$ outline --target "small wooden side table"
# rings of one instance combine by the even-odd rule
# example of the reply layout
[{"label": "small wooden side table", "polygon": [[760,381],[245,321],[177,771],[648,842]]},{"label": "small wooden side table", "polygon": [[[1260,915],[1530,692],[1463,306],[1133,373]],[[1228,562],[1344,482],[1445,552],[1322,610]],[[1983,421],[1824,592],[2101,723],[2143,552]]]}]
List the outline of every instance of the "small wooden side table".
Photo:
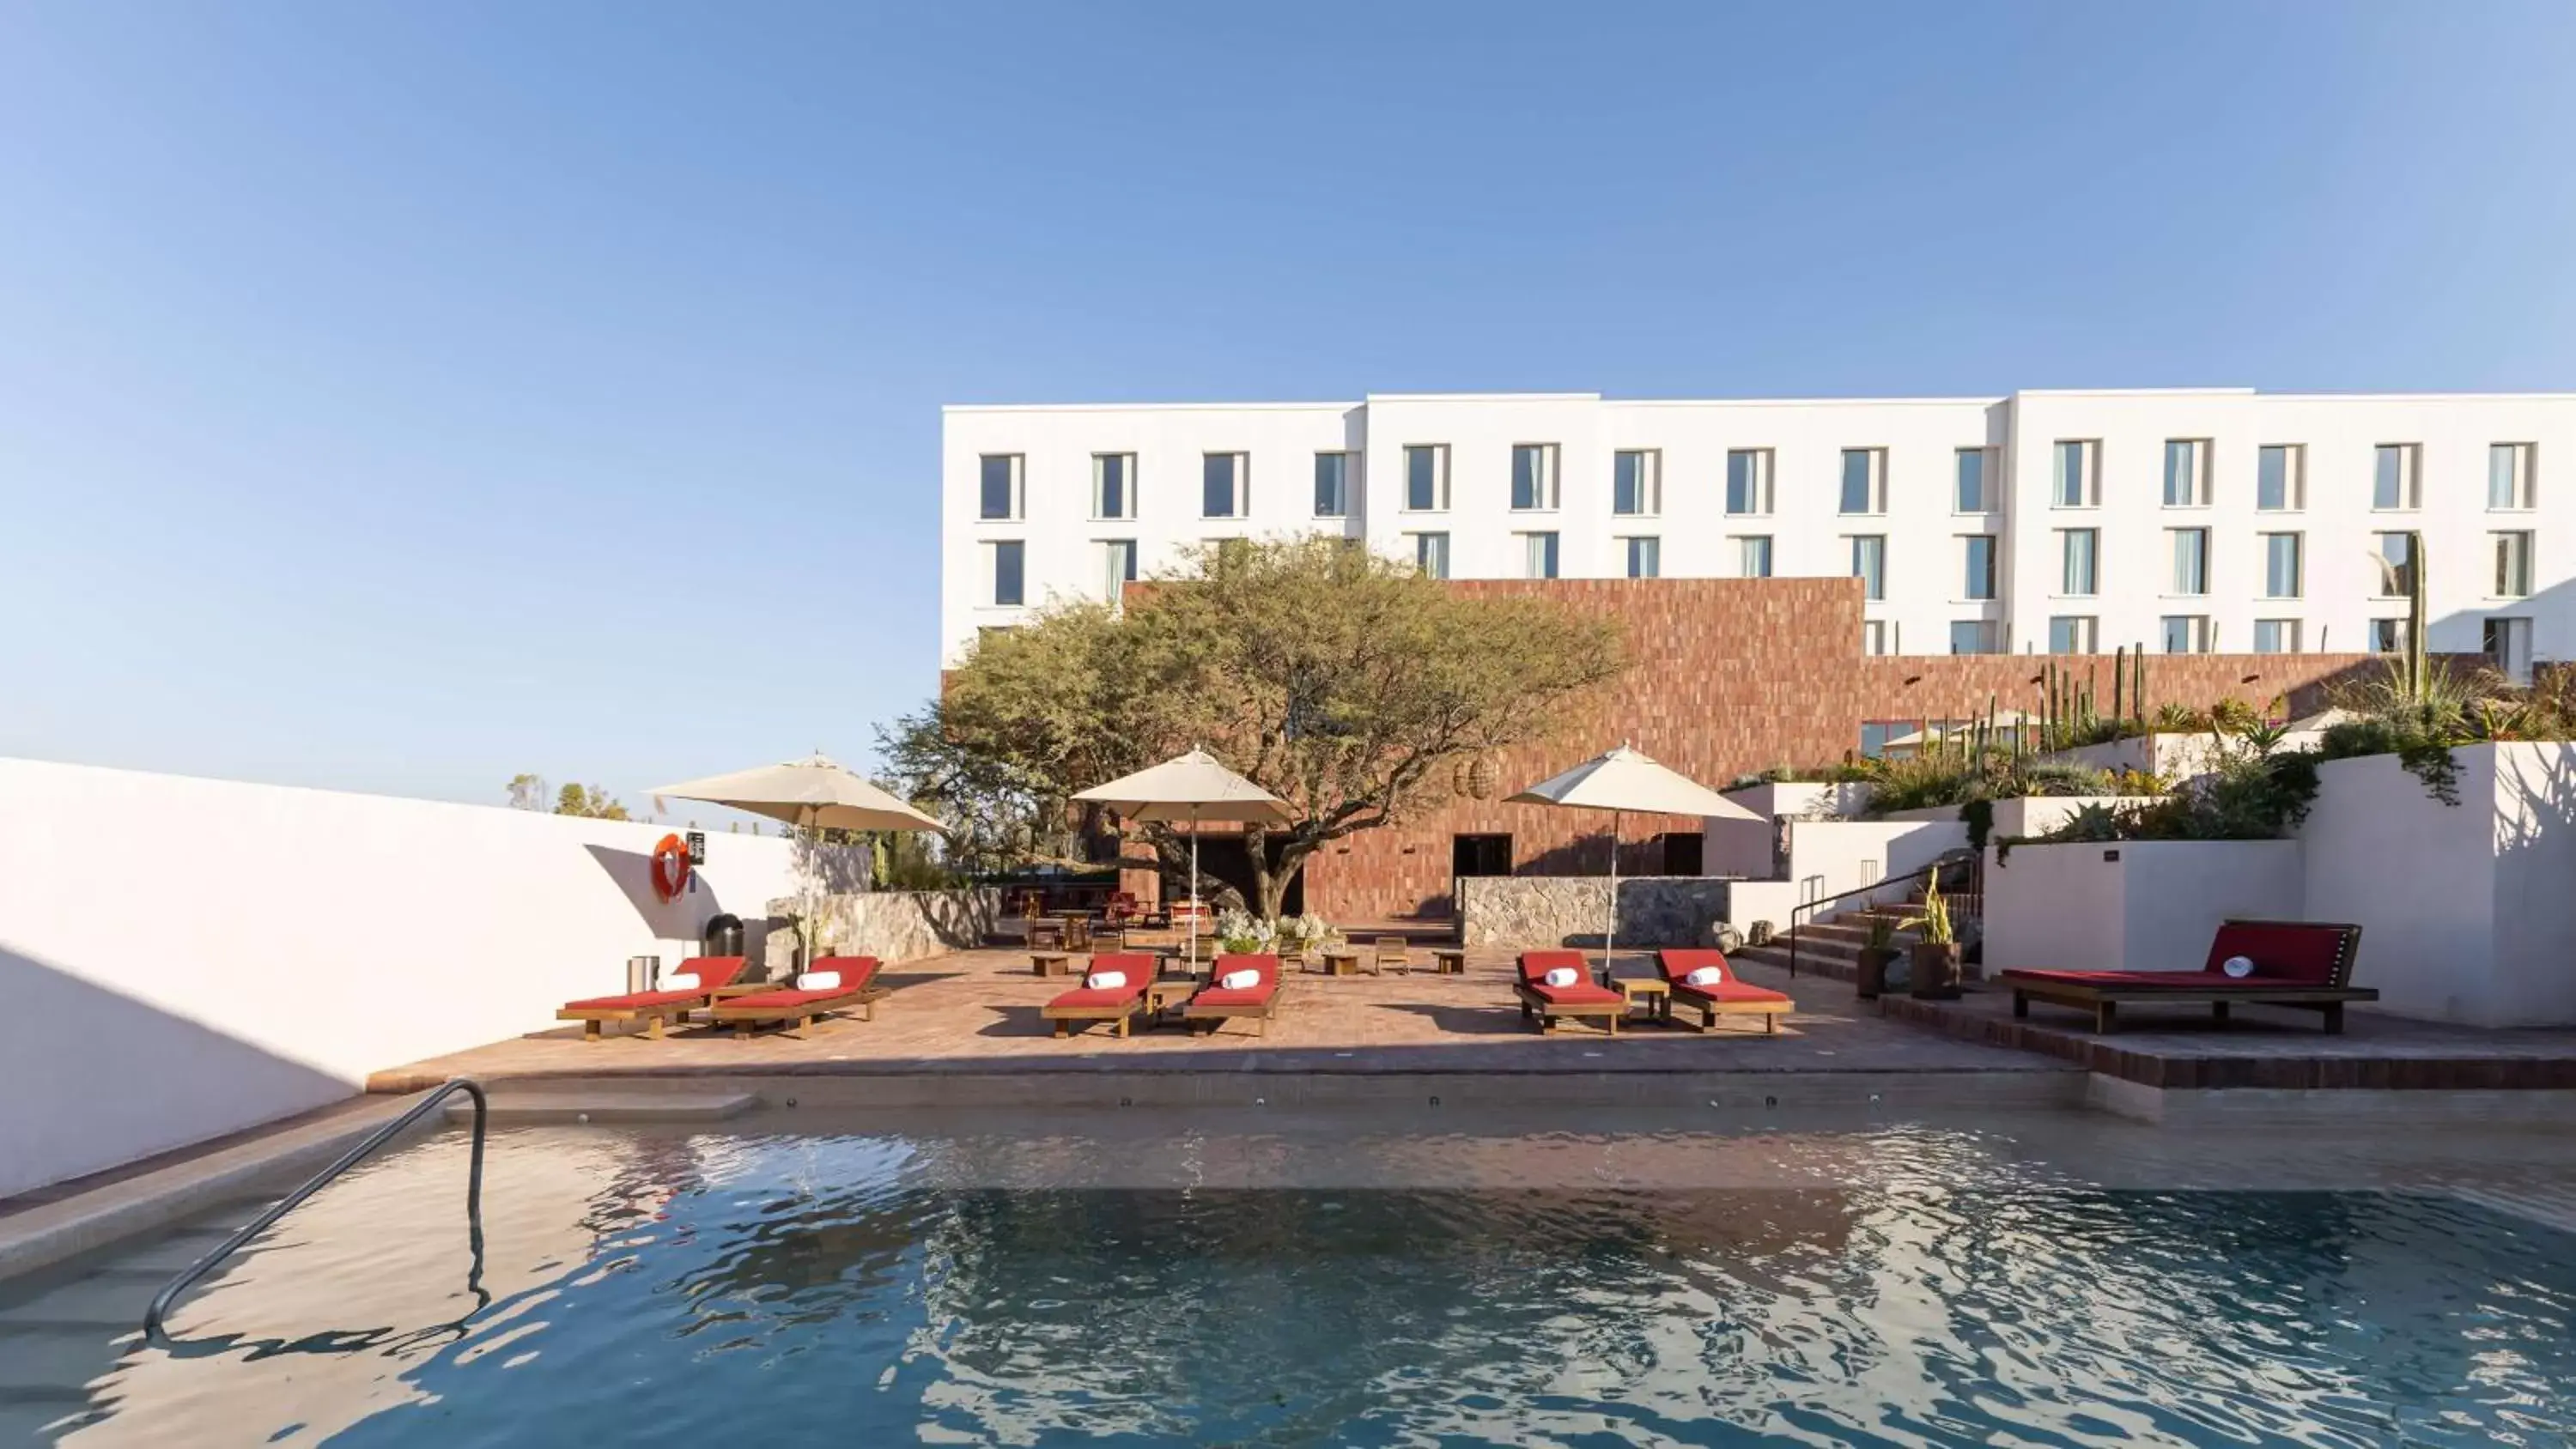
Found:
[{"label": "small wooden side table", "polygon": [[1062,949],[1066,944],[1063,922],[1040,919],[1029,922],[1026,929],[1027,944],[1032,950],[1047,949]]},{"label": "small wooden side table", "polygon": [[1465,950],[1456,948],[1435,948],[1432,952],[1435,962],[1435,974],[1464,974]]},{"label": "small wooden side table", "polygon": [[1338,977],[1356,975],[1362,953],[1356,949],[1327,949],[1319,953],[1325,974]]},{"label": "small wooden side table", "polygon": [[1149,1024],[1167,1022],[1174,1019],[1174,1010],[1199,989],[1200,982],[1193,976],[1159,977],[1147,985],[1145,991],[1145,1007]]},{"label": "small wooden side table", "polygon": [[1070,971],[1071,954],[1060,951],[1033,951],[1031,955],[1033,974],[1043,977],[1061,974]]},{"label": "small wooden side table", "polygon": [[1617,977],[1608,983],[1621,992],[1626,1009],[1633,1012],[1641,1006],[1645,1008],[1644,1020],[1669,1021],[1671,1008],[1669,983],[1661,978],[1635,977]]}]

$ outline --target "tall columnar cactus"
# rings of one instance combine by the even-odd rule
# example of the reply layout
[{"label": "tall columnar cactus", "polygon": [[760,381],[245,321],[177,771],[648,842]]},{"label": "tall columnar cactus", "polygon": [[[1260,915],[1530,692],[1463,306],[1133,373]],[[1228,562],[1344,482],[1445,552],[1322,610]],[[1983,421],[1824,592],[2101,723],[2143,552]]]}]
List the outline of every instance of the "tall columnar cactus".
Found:
[{"label": "tall columnar cactus", "polygon": [[2134,678],[2129,697],[2133,709],[2138,733],[2144,735],[2147,716],[2146,683],[2146,652],[2141,642],[2131,656]]},{"label": "tall columnar cactus", "polygon": [[2427,698],[2430,688],[2428,673],[2426,586],[2427,564],[2420,530],[2406,533],[2410,573],[2407,593],[2409,605],[2405,651],[2406,680],[2410,699],[2420,704]]}]

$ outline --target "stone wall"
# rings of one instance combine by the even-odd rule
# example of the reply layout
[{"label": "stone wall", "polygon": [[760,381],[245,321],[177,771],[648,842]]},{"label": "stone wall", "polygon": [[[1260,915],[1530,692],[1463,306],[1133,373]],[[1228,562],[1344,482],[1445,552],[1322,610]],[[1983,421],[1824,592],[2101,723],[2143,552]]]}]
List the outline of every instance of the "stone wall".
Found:
[{"label": "stone wall", "polygon": [[[1458,882],[1459,915],[1463,945],[1532,949],[1579,945],[1597,949],[1601,945],[1609,881],[1604,877],[1468,877]],[[1619,881],[1618,944],[1624,949],[1709,945],[1713,923],[1726,919],[1729,882],[1705,877],[1646,877]]]},{"label": "stone wall", "polygon": [[[834,954],[875,956],[886,965],[978,947],[992,934],[1002,911],[1002,893],[997,889],[981,888],[934,892],[874,892],[820,896],[816,903],[826,949]],[[768,910],[779,923],[769,934],[764,959],[770,979],[777,979],[788,970],[799,941],[791,920],[804,909],[804,901],[790,898],[770,901]]]}]

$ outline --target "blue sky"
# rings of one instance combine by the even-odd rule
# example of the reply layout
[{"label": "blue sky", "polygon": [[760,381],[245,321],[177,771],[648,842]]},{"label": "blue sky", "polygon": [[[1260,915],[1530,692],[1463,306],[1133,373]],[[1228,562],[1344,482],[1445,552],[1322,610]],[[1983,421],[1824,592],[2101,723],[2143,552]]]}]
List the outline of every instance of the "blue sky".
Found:
[{"label": "blue sky", "polygon": [[643,787],[819,748],[863,761],[873,727],[934,688],[937,407],[944,402],[1355,397],[1370,390],[1573,389],[1642,396],[1983,393],[2042,386],[2248,385],[2270,389],[2576,388],[2575,5],[2225,5],[1136,6],[19,4],[0,4],[0,564],[14,612],[0,643],[0,753],[492,802],[515,771]]}]

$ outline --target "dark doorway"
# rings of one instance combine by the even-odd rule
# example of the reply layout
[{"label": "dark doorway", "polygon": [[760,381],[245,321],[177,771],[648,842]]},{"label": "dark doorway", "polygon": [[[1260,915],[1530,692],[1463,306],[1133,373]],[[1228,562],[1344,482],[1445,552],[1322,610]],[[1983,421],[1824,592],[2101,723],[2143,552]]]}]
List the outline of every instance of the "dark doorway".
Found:
[{"label": "dark doorway", "polygon": [[1704,835],[1700,832],[1668,832],[1661,835],[1663,875],[1672,876],[1699,876],[1704,874]]},{"label": "dark doorway", "polygon": [[1510,875],[1512,863],[1512,837],[1508,834],[1462,834],[1453,837],[1453,877]]}]

